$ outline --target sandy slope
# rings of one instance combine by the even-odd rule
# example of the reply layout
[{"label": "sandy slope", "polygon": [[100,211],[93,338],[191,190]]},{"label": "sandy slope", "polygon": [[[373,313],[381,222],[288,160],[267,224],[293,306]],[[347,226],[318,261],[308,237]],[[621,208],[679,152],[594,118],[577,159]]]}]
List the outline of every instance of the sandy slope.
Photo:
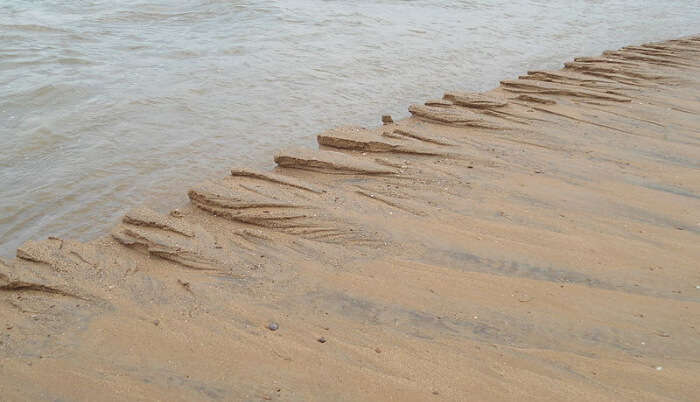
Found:
[{"label": "sandy slope", "polygon": [[140,209],[129,212],[111,236],[86,243],[54,238],[21,246],[16,260],[0,262],[0,392],[3,400],[212,400],[697,400],[700,391],[700,37],[626,48],[567,63],[563,70],[531,72],[486,94],[449,93],[442,99],[409,107],[414,117],[374,129],[343,127],[318,135],[321,150],[295,149],[280,151],[274,173],[235,167],[230,177],[205,182],[189,191],[191,204],[169,214]]}]

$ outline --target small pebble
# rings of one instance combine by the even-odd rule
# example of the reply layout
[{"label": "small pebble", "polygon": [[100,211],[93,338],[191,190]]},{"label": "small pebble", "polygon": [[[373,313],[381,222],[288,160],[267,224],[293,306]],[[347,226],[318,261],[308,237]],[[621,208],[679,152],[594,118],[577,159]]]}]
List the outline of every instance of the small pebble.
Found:
[{"label": "small pebble", "polygon": [[531,301],[533,299],[530,296],[526,295],[521,295],[518,300],[523,303]]},{"label": "small pebble", "polygon": [[317,340],[320,343],[326,343],[327,341],[325,337],[322,337]]},{"label": "small pebble", "polygon": [[658,371],[664,370],[663,369],[663,367],[661,366],[657,366],[654,368]]},{"label": "small pebble", "polygon": [[267,328],[272,331],[274,331],[278,330],[279,326],[276,322],[272,322],[268,324]]}]

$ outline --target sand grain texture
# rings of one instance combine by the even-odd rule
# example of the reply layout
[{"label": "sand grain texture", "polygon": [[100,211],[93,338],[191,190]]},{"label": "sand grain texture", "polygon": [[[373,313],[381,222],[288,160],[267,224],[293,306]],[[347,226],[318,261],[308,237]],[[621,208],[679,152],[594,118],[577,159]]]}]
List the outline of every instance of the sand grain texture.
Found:
[{"label": "sand grain texture", "polygon": [[269,172],[234,167],[229,177],[210,180],[189,190],[190,204],[171,213],[140,208],[129,212],[109,236],[85,243],[55,238],[23,244],[13,261],[0,261],[0,388],[3,400],[549,400],[634,401],[697,400],[700,388],[700,37],[627,47],[567,63],[562,71],[533,71],[485,94],[451,91],[442,99],[410,107],[413,117],[372,129],[342,127],[319,134],[320,150],[290,149],[276,155],[277,168]]}]

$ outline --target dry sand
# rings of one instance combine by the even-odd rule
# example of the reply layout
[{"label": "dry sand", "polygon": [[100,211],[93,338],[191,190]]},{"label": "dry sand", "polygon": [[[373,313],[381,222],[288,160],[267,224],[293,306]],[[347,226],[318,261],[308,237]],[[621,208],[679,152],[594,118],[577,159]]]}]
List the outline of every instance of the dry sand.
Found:
[{"label": "dry sand", "polygon": [[542,400],[699,400],[700,384],[700,37],[630,47],[573,61],[560,71],[533,71],[485,94],[456,93],[409,108],[414,117],[372,129],[343,127],[318,135],[321,150],[299,149],[280,151],[274,173],[235,167],[230,177],[212,180],[190,189],[191,204],[168,215],[142,208],[129,212],[111,236],[86,243],[56,238],[23,244],[14,261],[0,261],[0,398],[4,400]]}]

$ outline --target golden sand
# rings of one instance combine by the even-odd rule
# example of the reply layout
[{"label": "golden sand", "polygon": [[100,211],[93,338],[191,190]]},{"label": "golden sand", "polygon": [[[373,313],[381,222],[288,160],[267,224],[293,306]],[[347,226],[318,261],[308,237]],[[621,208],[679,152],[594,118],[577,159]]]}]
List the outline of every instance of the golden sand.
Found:
[{"label": "golden sand", "polygon": [[235,167],[230,177],[207,181],[189,190],[190,204],[171,213],[140,208],[128,213],[110,236],[85,243],[57,238],[23,244],[12,261],[0,261],[0,391],[2,400],[593,400],[597,401],[698,400],[700,389],[700,37],[623,48],[597,57],[578,58],[559,71],[533,71],[482,95],[451,91],[443,99],[409,107],[413,117],[376,128],[344,127],[319,134],[320,149],[289,149],[276,154],[277,169],[268,172]]}]

